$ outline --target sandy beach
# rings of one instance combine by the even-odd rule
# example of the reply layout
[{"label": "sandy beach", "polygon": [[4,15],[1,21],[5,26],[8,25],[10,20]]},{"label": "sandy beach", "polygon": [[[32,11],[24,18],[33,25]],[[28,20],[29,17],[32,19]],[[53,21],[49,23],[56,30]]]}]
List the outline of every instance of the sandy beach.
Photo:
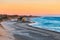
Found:
[{"label": "sandy beach", "polygon": [[60,0],[0,0],[0,40],[60,40]]},{"label": "sandy beach", "polygon": [[0,26],[0,40],[15,40],[13,38],[9,32],[8,33],[6,29],[4,29],[4,28],[1,24]]},{"label": "sandy beach", "polygon": [[[16,23],[18,24],[14,24],[27,30],[27,34],[28,32],[30,36],[35,37],[29,40],[60,40],[59,36],[60,38],[60,33],[51,31],[49,30],[42,29],[38,28],[34,28],[34,27],[28,25],[28,23]],[[23,31],[26,32],[25,30]],[[24,26],[21,26],[22,25]],[[27,38],[27,40],[28,40],[28,39]]]},{"label": "sandy beach", "polygon": [[4,27],[4,28],[10,32],[11,34],[12,32],[12,37],[16,39],[14,40],[60,40],[59,36],[60,38],[60,33],[47,30],[38,28],[33,27],[28,25],[30,23],[23,23],[12,21],[6,21],[1,23]]}]

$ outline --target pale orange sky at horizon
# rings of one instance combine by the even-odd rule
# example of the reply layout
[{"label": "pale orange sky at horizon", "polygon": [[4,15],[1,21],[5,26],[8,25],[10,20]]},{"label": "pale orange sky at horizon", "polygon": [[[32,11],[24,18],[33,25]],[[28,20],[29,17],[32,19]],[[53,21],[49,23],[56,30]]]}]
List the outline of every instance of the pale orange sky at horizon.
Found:
[{"label": "pale orange sky at horizon", "polygon": [[60,0],[0,0],[0,14],[13,14],[26,15],[60,15]]}]

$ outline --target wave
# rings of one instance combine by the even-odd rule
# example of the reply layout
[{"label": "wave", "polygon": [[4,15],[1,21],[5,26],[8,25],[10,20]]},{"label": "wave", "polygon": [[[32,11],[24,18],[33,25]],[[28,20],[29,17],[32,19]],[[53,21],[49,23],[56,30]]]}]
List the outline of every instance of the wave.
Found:
[{"label": "wave", "polygon": [[29,23],[28,25],[34,25],[39,23],[37,22],[33,23]]},{"label": "wave", "polygon": [[60,17],[42,17],[38,18],[32,18],[32,21],[36,23],[28,24],[34,27],[43,28],[44,29],[51,30],[55,31],[60,32]]}]

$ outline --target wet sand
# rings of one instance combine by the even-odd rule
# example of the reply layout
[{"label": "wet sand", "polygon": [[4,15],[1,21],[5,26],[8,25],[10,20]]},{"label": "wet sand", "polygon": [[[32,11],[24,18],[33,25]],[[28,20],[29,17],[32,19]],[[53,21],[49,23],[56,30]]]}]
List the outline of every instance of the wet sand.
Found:
[{"label": "wet sand", "polygon": [[[39,29],[39,28],[36,28],[28,25],[28,23],[17,23],[17,24],[15,24],[17,26],[21,28],[24,28],[24,29],[20,29],[23,30],[23,35],[24,33],[27,33],[30,37],[26,37],[26,36],[25,37],[20,35],[20,37],[22,37],[22,40],[60,40],[59,36],[60,37],[60,33],[57,32],[49,31],[49,30],[45,30],[45,29]],[[18,38],[19,38],[18,36],[14,35],[19,40]],[[24,29],[26,29],[24,30]],[[25,34],[26,35],[26,34]]]},{"label": "wet sand", "polygon": [[[10,31],[13,35],[15,39],[15,40],[60,40],[60,33],[57,32],[53,32],[53,31],[45,30],[46,29],[36,28],[28,25],[30,23],[11,22],[10,20],[9,22],[3,22],[2,25],[7,26],[7,27],[11,27],[11,29],[9,29]],[[11,30],[12,29],[12,30]]]}]

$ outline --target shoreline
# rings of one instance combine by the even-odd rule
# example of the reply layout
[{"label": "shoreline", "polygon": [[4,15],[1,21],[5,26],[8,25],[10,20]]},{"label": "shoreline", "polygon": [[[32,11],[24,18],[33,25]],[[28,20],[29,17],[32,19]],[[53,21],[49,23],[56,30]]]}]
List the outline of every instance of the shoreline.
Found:
[{"label": "shoreline", "polygon": [[[26,29],[30,30],[40,32],[38,33],[42,32],[42,34],[47,34],[58,40],[60,40],[59,36],[60,38],[60,33],[56,32],[55,32],[48,30],[43,29],[34,27],[33,26],[25,25],[29,28]],[[21,26],[21,23],[20,24]]]},{"label": "shoreline", "polygon": [[[32,24],[32,23],[28,24],[27,25],[27,26],[31,26],[30,27],[39,29],[48,31],[58,33],[60,34],[60,32],[55,31],[47,29],[35,27],[31,25],[30,24]],[[37,22],[33,22],[33,23],[34,24],[38,23]]]},{"label": "shoreline", "polygon": [[60,34],[60,32],[50,30],[41,28],[35,27],[31,25],[27,25],[33,28],[39,29],[47,31],[58,33]]},{"label": "shoreline", "polygon": [[[14,23],[10,21],[11,22],[6,23],[8,22],[5,23],[3,22],[5,25],[6,27],[8,25],[8,26],[11,25],[10,27],[15,28],[14,30],[15,32],[14,31],[15,35],[14,33],[13,35],[15,39],[16,40],[60,40],[60,33],[58,33],[50,31],[44,29],[36,28],[32,26],[32,27],[27,24],[29,23],[22,23],[18,22]],[[10,24],[11,23],[13,24]],[[16,27],[17,27],[18,28],[16,28]],[[11,29],[11,31],[12,31],[12,30]],[[9,23],[9,25],[8,24]]]}]

